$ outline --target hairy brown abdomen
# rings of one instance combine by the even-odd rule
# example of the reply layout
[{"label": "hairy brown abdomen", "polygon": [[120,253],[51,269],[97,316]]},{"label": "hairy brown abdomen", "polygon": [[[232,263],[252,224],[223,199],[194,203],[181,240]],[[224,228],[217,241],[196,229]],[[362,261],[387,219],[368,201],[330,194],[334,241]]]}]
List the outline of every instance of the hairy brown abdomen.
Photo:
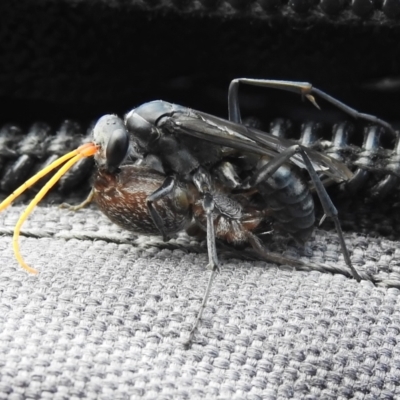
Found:
[{"label": "hairy brown abdomen", "polygon": [[[159,231],[155,225],[149,212],[146,201],[148,196],[158,189],[166,178],[162,174],[141,166],[129,165],[120,167],[119,172],[112,174],[104,170],[98,171],[95,176],[94,187],[94,199],[101,211],[113,222],[126,229],[137,233],[151,235],[160,235]],[[190,206],[185,187],[178,185],[171,194],[153,204],[162,219],[166,233],[175,233],[183,229],[191,220]]]}]

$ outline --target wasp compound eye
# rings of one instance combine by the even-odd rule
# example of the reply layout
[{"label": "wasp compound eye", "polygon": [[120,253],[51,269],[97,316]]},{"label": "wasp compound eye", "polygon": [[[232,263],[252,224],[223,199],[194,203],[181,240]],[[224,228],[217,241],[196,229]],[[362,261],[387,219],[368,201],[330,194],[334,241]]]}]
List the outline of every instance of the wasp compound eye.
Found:
[{"label": "wasp compound eye", "polygon": [[106,149],[106,154],[107,166],[108,170],[113,170],[119,167],[126,155],[128,151],[129,145],[129,137],[127,131],[124,129],[118,129],[113,131],[108,142]]},{"label": "wasp compound eye", "polygon": [[111,138],[111,137],[116,130],[126,130],[123,120],[116,115],[109,114],[102,117],[97,121],[93,129],[93,141],[101,147],[105,149]]},{"label": "wasp compound eye", "polygon": [[129,137],[124,124],[123,120],[116,115],[110,115],[112,114],[103,116],[99,119],[93,129],[93,142],[97,144],[102,149],[95,157],[98,167],[107,169],[111,172],[120,166],[128,151],[129,145]]}]

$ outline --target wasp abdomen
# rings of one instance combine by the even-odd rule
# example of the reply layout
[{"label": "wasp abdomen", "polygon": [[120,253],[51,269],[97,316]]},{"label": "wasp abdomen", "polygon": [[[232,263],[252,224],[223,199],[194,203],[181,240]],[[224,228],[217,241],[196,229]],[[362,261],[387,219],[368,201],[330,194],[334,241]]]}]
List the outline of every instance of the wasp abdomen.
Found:
[{"label": "wasp abdomen", "polygon": [[287,232],[297,240],[301,242],[307,241],[311,234],[315,223],[314,202],[308,186],[299,174],[288,165],[282,165],[269,179],[258,184],[257,187],[265,200],[268,208],[273,211],[272,215],[279,223],[283,230]]}]

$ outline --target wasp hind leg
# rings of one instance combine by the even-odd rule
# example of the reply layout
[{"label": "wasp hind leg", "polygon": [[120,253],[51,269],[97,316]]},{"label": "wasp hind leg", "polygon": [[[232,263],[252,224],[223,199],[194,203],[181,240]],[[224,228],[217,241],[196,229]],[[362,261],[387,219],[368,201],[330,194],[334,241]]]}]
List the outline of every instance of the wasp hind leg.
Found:
[{"label": "wasp hind leg", "polygon": [[313,166],[310,159],[307,154],[307,149],[299,145],[295,145],[290,147],[278,155],[267,164],[260,168],[251,178],[248,183],[251,187],[255,186],[260,182],[267,179],[272,176],[277,169],[285,163],[288,162],[293,155],[298,154],[302,156],[305,166],[309,174],[324,210],[325,216],[330,217],[333,219],[336,229],[338,235],[341,248],[346,264],[351,271],[353,277],[359,282],[363,279],[362,278],[352,264],[344,238],[343,233],[338,216],[338,212]]},{"label": "wasp hind leg", "polygon": [[315,95],[325,100],[352,117],[356,119],[363,119],[383,127],[395,137],[397,137],[397,134],[392,126],[387,122],[373,115],[362,113],[358,111],[338,100],[321,90],[313,87],[311,83],[273,80],[239,78],[231,81],[228,92],[228,98],[229,120],[237,123],[241,123],[241,116],[239,104],[239,96],[238,91],[240,83],[255,86],[278,89],[293,92],[305,97],[315,106],[319,109],[319,107],[313,95]]}]

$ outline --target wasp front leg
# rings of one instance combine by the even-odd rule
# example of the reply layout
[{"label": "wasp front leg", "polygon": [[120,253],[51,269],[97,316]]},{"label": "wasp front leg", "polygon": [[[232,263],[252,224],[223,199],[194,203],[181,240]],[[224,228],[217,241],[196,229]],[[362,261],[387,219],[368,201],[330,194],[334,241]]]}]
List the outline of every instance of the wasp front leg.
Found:
[{"label": "wasp front leg", "polygon": [[146,202],[148,209],[153,221],[157,228],[163,236],[164,243],[169,240],[168,236],[165,231],[165,228],[163,220],[160,215],[154,207],[153,203],[166,197],[172,194],[175,189],[175,179],[172,177],[167,177],[162,184],[157,190],[147,197]]}]

